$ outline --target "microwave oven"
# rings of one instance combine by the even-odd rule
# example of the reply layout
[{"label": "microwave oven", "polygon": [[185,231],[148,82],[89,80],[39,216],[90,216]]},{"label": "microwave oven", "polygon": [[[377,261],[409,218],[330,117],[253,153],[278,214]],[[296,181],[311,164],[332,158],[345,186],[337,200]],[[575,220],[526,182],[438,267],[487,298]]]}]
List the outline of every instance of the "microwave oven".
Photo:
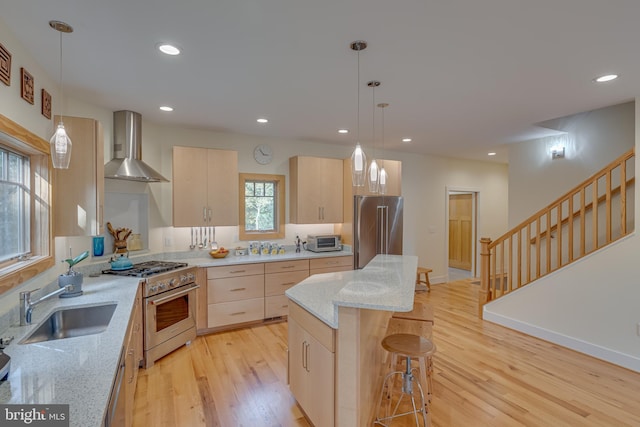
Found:
[{"label": "microwave oven", "polygon": [[339,235],[308,235],[307,238],[306,249],[313,252],[317,252],[338,251],[342,250],[341,240]]}]

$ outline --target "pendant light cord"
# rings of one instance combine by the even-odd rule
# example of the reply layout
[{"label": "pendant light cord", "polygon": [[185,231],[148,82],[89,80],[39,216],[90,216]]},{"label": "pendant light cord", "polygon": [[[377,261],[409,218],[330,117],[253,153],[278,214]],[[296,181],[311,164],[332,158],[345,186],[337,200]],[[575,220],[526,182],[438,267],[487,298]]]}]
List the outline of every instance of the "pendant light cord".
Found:
[{"label": "pendant light cord", "polygon": [[59,124],[62,123],[62,116],[63,92],[63,88],[62,65],[63,61],[62,40],[62,33],[60,30],[59,35],[60,52],[59,63],[59,81],[60,103],[60,107]]},{"label": "pendant light cord", "polygon": [[356,137],[357,141],[356,141],[359,145],[360,141],[360,50],[358,50],[357,53],[357,133]]}]

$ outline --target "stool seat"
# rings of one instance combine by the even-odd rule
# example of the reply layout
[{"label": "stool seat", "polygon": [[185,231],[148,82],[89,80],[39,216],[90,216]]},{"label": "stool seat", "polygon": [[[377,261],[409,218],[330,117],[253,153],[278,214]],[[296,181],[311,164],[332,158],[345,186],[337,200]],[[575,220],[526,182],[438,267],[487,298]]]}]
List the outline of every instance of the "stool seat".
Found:
[{"label": "stool seat", "polygon": [[[431,287],[429,279],[429,274],[433,269],[421,267],[417,267],[416,280],[416,291],[423,291],[425,290],[430,291]],[[424,279],[421,278],[422,275],[424,275]]]},{"label": "stool seat", "polygon": [[399,355],[413,358],[424,357],[430,357],[435,351],[435,345],[429,340],[421,336],[401,333],[387,336],[383,339],[382,344],[383,348],[391,353],[395,353]]},{"label": "stool seat", "polygon": [[426,321],[433,324],[434,320],[433,308],[431,304],[424,304],[419,302],[415,302],[413,308],[410,312],[394,312],[392,318],[422,321]]}]

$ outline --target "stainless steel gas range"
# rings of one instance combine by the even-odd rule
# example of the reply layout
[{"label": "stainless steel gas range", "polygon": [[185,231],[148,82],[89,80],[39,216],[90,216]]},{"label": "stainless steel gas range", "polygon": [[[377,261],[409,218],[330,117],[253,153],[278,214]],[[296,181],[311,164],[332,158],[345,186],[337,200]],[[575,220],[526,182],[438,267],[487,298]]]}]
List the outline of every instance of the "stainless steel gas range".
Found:
[{"label": "stainless steel gas range", "polygon": [[196,273],[196,267],[189,267],[187,263],[183,263],[160,261],[149,261],[137,264],[126,270],[103,270],[103,273],[137,277],[141,278],[143,300],[144,334],[144,367],[149,368],[160,358],[185,344],[189,344],[196,336],[196,290],[200,286],[195,283]]}]

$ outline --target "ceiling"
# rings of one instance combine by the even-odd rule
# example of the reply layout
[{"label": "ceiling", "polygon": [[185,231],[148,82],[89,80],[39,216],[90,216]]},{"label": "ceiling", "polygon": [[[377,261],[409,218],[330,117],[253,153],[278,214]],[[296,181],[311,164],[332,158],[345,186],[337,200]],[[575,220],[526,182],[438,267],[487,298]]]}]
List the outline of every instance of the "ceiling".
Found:
[{"label": "ceiling", "polygon": [[[548,135],[550,131],[534,125],[542,121],[632,100],[640,91],[640,57],[638,53],[640,4],[637,0],[538,0],[534,1],[502,0],[401,0],[397,2],[378,0],[184,0],[180,2],[167,0],[0,0],[1,19],[56,82],[59,77],[59,35],[47,25],[49,20],[61,20],[74,26],[74,33],[64,36],[64,92],[111,110],[128,109],[141,113],[147,120],[175,125],[306,141],[318,141],[353,146],[357,138],[358,54],[348,47],[353,40],[367,40],[368,48],[360,53],[360,142],[370,150],[374,125],[376,148],[383,146],[381,109],[374,107],[373,91],[365,84],[374,78],[382,83],[375,91],[375,103],[390,103],[384,111],[384,148],[410,152],[506,162],[506,144]],[[172,42],[184,51],[177,58],[164,55],[154,48],[160,42]],[[595,84],[593,77],[616,72],[621,78],[605,84]],[[159,111],[160,104],[176,108],[171,114]],[[258,117],[269,118],[269,124],[257,124]],[[349,128],[348,135],[337,134],[338,128]],[[487,151],[498,151],[498,156],[487,158]],[[412,143],[401,143],[403,137],[412,137]]]}]

